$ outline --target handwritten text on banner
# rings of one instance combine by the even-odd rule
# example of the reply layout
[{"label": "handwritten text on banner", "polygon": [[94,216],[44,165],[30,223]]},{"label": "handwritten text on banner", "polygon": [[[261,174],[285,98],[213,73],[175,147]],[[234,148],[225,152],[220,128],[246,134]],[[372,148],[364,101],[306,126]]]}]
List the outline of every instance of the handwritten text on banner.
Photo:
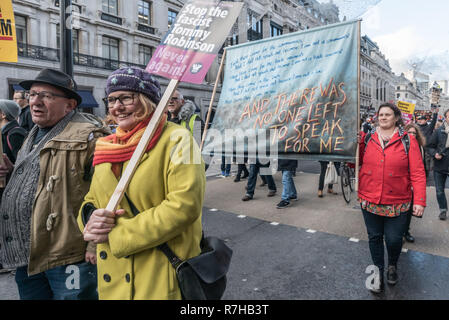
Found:
[{"label": "handwritten text on banner", "polygon": [[267,39],[227,49],[225,74],[223,86],[213,123],[212,128],[223,133],[224,141],[217,141],[206,138],[208,152],[221,150],[221,145],[225,146],[226,154],[232,154],[235,143],[229,142],[233,137],[224,135],[226,130],[238,128],[247,133],[252,131],[255,135],[258,129],[275,130],[270,145],[277,145],[279,158],[299,158],[299,155],[321,159],[349,159],[355,156],[357,125],[358,73],[358,35],[357,20],[303,32],[293,33],[279,37]]}]

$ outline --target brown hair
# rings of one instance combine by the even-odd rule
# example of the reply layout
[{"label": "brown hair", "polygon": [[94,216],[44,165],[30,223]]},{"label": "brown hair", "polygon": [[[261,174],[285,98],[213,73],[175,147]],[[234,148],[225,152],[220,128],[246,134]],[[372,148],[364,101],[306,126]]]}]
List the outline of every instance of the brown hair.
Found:
[{"label": "brown hair", "polygon": [[385,107],[387,107],[393,110],[394,114],[394,115],[396,118],[397,119],[395,125],[398,126],[404,126],[404,123],[402,119],[402,113],[400,109],[395,105],[391,103],[384,103],[380,105],[378,109],[377,114],[379,114],[380,110]]},{"label": "brown hair", "polygon": [[418,142],[418,144],[422,147],[424,147],[426,143],[426,139],[418,125],[412,122],[410,122],[404,128],[407,133],[410,128],[414,128],[416,131],[416,138]]}]

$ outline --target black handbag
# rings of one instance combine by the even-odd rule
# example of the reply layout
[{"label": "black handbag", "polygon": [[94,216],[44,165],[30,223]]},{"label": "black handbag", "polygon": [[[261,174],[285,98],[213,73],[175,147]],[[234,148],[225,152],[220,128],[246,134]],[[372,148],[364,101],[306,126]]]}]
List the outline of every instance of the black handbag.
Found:
[{"label": "black handbag", "polygon": [[[230,263],[232,255],[232,250],[227,246],[223,240],[215,237],[209,237],[205,238],[203,233],[200,245],[201,251],[201,255],[183,261],[177,257],[166,243],[161,244],[157,248],[165,254],[176,271],[179,286],[184,300],[220,300],[225,290],[227,281],[226,276]],[[138,215],[139,211],[137,208],[125,193],[126,198],[134,215]]]},{"label": "black handbag", "polygon": [[195,257],[183,261],[175,255],[166,243],[157,247],[165,254],[176,271],[179,286],[184,300],[219,300],[223,295],[226,288],[227,281],[226,274],[229,268],[232,255],[232,251],[221,239],[214,237],[203,237],[200,244],[201,250],[201,254]]}]

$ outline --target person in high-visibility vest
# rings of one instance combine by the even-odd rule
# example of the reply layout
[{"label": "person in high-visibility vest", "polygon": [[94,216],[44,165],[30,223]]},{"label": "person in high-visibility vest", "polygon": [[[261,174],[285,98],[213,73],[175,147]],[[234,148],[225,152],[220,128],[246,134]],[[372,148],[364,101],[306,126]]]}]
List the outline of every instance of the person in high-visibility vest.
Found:
[{"label": "person in high-visibility vest", "polygon": [[170,116],[169,121],[179,124],[184,127],[191,131],[193,136],[198,144],[199,145],[201,144],[201,140],[204,129],[204,123],[199,114],[195,114],[195,106],[193,102],[189,100],[185,100],[182,94],[178,89],[173,94],[170,100],[168,105],[168,109]]},{"label": "person in high-visibility vest", "polygon": [[[178,89],[173,94],[170,100],[167,108],[169,116],[168,120],[175,123],[180,125],[188,129],[192,134],[194,138],[198,145],[201,145],[201,141],[204,130],[205,125],[200,115],[195,113],[196,108],[193,102],[189,100],[185,100],[182,94]],[[210,164],[205,163],[205,169],[207,170]]]}]

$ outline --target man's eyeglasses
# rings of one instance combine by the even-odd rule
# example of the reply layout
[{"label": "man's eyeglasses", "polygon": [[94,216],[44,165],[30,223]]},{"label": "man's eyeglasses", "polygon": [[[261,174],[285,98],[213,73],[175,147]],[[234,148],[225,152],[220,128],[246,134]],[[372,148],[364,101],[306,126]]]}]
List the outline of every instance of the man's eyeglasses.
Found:
[{"label": "man's eyeglasses", "polygon": [[178,97],[171,97],[171,99],[169,99],[175,101],[179,99]]},{"label": "man's eyeglasses", "polygon": [[45,91],[37,92],[32,91],[27,94],[27,98],[28,98],[31,100],[36,98],[37,96],[40,100],[45,101],[50,101],[54,100],[55,96],[56,97],[68,98],[66,96],[57,94],[50,92]]},{"label": "man's eyeglasses", "polygon": [[135,95],[133,94],[129,95],[121,95],[118,97],[112,97],[114,96],[104,98],[103,100],[106,105],[110,108],[113,108],[115,105],[117,100],[121,103],[119,104],[126,106],[126,105],[130,105],[134,103],[134,99]]}]

